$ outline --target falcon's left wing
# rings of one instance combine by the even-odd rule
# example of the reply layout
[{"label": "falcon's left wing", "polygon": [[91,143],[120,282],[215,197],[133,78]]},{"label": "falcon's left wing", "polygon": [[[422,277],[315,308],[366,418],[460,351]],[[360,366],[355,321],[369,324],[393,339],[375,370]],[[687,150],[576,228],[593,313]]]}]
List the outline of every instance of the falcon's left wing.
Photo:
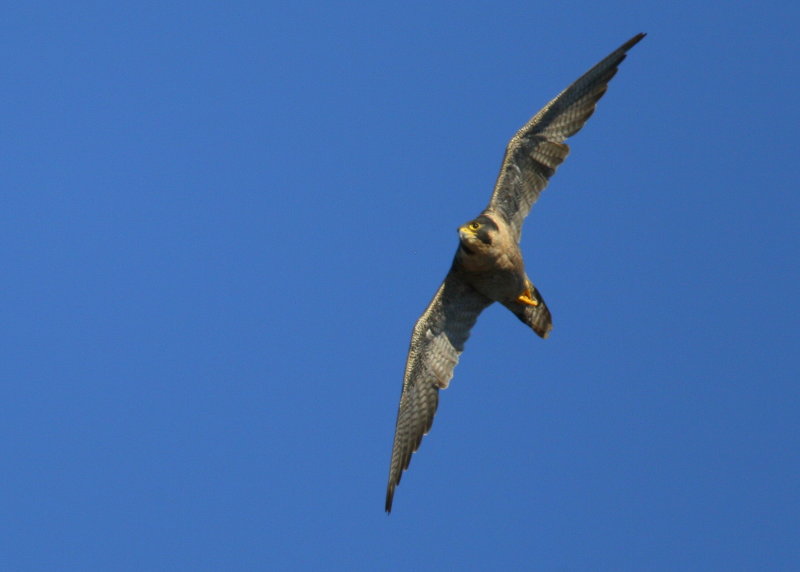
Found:
[{"label": "falcon's left wing", "polygon": [[645,35],[640,33],[632,38],[592,68],[552,100],[515,134],[508,144],[493,194],[485,212],[498,212],[512,227],[519,241],[524,219],[553,174],[569,153],[569,147],[563,142],[581,129],[595,109],[596,103],[604,94],[619,65],[626,58],[626,52],[641,40]]}]

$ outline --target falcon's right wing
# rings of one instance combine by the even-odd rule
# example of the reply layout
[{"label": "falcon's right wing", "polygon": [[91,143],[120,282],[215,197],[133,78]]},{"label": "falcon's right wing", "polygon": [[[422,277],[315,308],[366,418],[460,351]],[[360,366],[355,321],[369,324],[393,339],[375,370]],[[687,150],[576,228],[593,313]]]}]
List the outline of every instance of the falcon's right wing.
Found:
[{"label": "falcon's right wing", "polygon": [[438,404],[438,390],[447,387],[471,329],[482,310],[491,304],[491,300],[479,293],[459,276],[458,272],[451,269],[428,307],[416,323],[412,335],[407,361],[394,438],[385,508],[387,512],[391,512],[393,496],[403,471],[409,466],[411,456],[418,448],[424,435],[430,430]]}]

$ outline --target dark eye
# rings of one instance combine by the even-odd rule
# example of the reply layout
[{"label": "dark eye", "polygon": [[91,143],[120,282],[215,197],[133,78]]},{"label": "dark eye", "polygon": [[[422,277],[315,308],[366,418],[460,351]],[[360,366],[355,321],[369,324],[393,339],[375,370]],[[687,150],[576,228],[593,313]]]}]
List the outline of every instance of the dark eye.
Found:
[{"label": "dark eye", "polygon": [[474,221],[469,224],[469,228],[474,231],[479,229],[481,226],[480,222]]}]

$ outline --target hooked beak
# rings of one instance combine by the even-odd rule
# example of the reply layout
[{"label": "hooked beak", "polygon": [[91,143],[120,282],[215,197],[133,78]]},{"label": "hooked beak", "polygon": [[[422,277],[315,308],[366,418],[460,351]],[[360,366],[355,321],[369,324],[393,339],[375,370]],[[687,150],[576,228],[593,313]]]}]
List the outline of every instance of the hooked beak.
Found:
[{"label": "hooked beak", "polygon": [[460,237],[462,238],[475,236],[475,231],[471,229],[470,229],[468,224],[464,224],[458,228],[458,232]]}]

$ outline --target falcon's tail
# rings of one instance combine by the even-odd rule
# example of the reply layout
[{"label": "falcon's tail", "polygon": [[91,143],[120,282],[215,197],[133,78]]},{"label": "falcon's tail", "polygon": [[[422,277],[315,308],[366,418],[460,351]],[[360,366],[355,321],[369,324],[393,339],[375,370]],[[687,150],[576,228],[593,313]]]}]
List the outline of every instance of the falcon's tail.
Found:
[{"label": "falcon's tail", "polygon": [[552,328],[552,321],[551,314],[540,292],[534,287],[532,287],[532,293],[534,298],[538,301],[538,305],[534,306],[518,303],[508,303],[504,305],[511,311],[524,323],[528,326],[538,335],[543,338],[547,337]]}]

